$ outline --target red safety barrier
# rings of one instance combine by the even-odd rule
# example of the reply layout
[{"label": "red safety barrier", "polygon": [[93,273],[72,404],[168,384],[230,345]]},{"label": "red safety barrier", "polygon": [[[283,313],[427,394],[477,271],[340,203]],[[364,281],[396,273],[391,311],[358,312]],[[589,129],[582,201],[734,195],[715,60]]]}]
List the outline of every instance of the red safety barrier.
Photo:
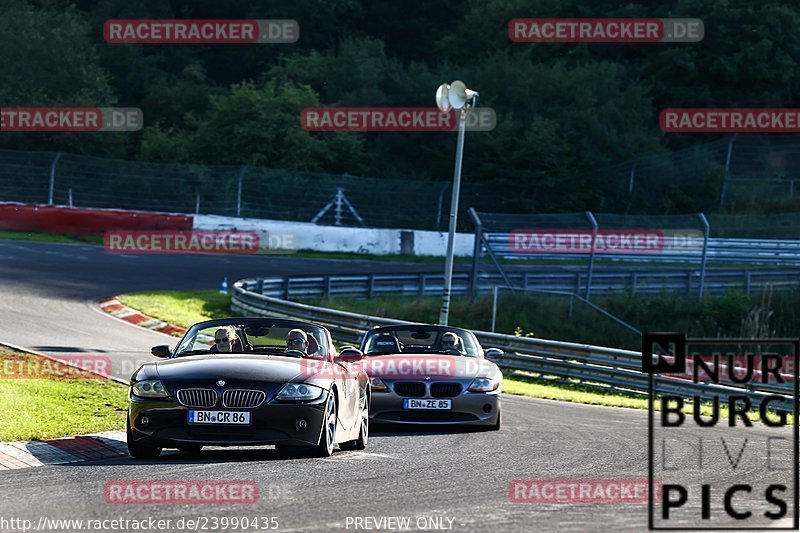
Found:
[{"label": "red safety barrier", "polygon": [[191,230],[193,226],[193,216],[152,212],[109,209],[96,209],[74,208],[59,206],[43,206],[8,203],[0,203],[0,230],[50,233],[76,235],[101,235],[110,230],[141,230],[148,229],[171,230]]}]

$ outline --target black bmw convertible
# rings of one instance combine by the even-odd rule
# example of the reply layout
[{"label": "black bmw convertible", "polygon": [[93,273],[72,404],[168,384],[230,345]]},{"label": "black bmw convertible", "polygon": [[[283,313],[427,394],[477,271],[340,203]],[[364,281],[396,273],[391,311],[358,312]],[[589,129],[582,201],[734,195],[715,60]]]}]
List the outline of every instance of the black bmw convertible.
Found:
[{"label": "black bmw convertible", "polygon": [[135,458],[152,459],[159,456],[163,448],[176,448],[187,452],[198,451],[204,446],[275,445],[281,455],[330,456],[337,445],[342,449],[365,449],[368,439],[370,388],[366,374],[350,361],[351,353],[337,353],[328,330],[320,325],[301,321],[267,318],[230,318],[202,322],[192,326],[173,350],[167,345],[152,347],[151,354],[164,360],[143,365],[132,375],[127,430],[127,442],[130,455]]}]

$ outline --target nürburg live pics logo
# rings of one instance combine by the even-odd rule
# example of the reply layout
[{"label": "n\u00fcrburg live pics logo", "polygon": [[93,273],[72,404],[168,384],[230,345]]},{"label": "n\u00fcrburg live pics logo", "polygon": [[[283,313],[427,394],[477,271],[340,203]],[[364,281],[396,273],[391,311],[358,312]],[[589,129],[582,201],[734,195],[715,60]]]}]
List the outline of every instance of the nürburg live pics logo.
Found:
[{"label": "n\u00fcrburg live pics logo", "polygon": [[[678,333],[644,333],[641,365],[649,380],[648,416],[649,529],[657,530],[798,530],[798,355],[800,341],[796,339],[692,339]],[[657,501],[652,498],[654,479],[661,485],[661,498]]]}]

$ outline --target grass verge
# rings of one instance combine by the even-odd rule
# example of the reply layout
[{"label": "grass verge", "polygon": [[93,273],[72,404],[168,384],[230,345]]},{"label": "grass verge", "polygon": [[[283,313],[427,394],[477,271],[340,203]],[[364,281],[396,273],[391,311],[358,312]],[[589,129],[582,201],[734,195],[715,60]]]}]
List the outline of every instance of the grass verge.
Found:
[{"label": "grass verge", "polygon": [[124,429],[128,400],[127,387],[117,383],[42,357],[18,352],[0,347],[0,441],[21,441],[59,437],[103,431]]},{"label": "grass verge", "polygon": [[163,291],[153,291],[119,295],[117,299],[122,303],[154,318],[179,326],[187,328],[195,323],[215,318],[230,316],[230,296],[222,294],[214,290],[167,290]]}]

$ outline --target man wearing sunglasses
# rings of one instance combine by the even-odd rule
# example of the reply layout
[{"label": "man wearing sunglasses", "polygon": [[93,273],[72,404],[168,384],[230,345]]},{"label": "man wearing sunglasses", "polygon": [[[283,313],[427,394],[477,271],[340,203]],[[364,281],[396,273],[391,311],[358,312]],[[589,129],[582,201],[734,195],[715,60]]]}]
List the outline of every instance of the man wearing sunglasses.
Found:
[{"label": "man wearing sunglasses", "polygon": [[306,355],[309,344],[306,333],[300,329],[293,329],[288,332],[286,341],[287,349],[300,351]]}]

